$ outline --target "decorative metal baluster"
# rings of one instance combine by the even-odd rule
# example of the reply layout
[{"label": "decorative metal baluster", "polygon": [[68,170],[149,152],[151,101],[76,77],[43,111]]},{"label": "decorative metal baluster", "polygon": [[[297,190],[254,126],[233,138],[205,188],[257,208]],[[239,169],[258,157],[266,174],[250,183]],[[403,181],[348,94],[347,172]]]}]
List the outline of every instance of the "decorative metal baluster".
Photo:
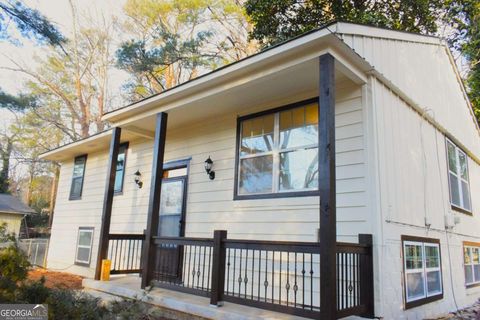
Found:
[{"label": "decorative metal baluster", "polygon": [[230,274],[230,264],[231,266],[230,259],[231,249],[227,249],[227,282],[227,288],[226,292],[229,293],[229,288],[230,280],[229,282]]},{"label": "decorative metal baluster", "polygon": [[265,278],[264,283],[265,291],[265,295],[264,299],[266,303],[267,301],[267,292],[268,282],[267,278],[268,274],[268,251],[265,251]]},{"label": "decorative metal baluster", "polygon": [[280,252],[279,267],[279,299],[279,303],[281,306],[282,302],[281,297],[282,286],[282,282],[281,278],[282,274],[282,258],[283,252]]},{"label": "decorative metal baluster", "polygon": [[187,277],[187,281],[185,286],[188,287],[190,282],[190,277],[191,263],[191,259],[192,249],[191,245],[188,245],[189,256],[188,261],[188,268]]},{"label": "decorative metal baluster", "polygon": [[201,261],[201,251],[202,247],[200,245],[199,249],[199,253],[197,269],[197,288],[199,288],[200,280],[200,276],[202,275],[200,271],[201,267],[200,265]]},{"label": "decorative metal baluster", "polygon": [[241,293],[242,278],[242,257],[243,249],[240,249],[239,266],[239,276],[238,280],[239,284],[238,293],[238,297],[240,297]]},{"label": "decorative metal baluster", "polygon": [[298,287],[297,282],[297,252],[294,253],[295,261],[295,267],[294,272],[295,278],[293,290],[294,290],[294,307],[298,306],[297,305],[297,291]]},{"label": "decorative metal baluster", "polygon": [[302,253],[302,288],[302,308],[305,308],[305,271],[305,253]]},{"label": "decorative metal baluster", "polygon": [[261,262],[262,252],[263,251],[259,250],[259,254],[258,277],[258,285],[257,298],[258,302],[260,300],[261,292],[260,286],[261,280]]},{"label": "decorative metal baluster", "polygon": [[128,242],[128,249],[127,264],[127,269],[131,269],[130,261],[131,259],[131,241],[133,240],[127,240]]},{"label": "decorative metal baluster", "polygon": [[121,270],[122,266],[122,252],[123,244],[123,240],[120,240],[120,247],[119,262],[119,270]]},{"label": "decorative metal baluster", "polygon": [[205,271],[206,252],[207,246],[202,247],[204,248],[203,259],[202,276],[202,290],[204,290]]},{"label": "decorative metal baluster", "polygon": [[247,294],[247,290],[248,278],[247,274],[248,270],[248,251],[250,250],[246,249],[245,262],[245,266],[244,283],[244,297],[246,300]]},{"label": "decorative metal baluster", "polygon": [[313,310],[314,303],[313,302],[313,289],[314,291],[313,282],[313,273],[314,275],[313,266],[313,255],[311,252],[310,257],[310,310]]},{"label": "decorative metal baluster", "polygon": [[[211,291],[210,283],[210,279],[211,265],[212,265],[211,262],[212,257],[211,253],[212,247],[208,247],[209,254],[208,255],[208,259],[207,276],[207,289],[208,287]],[[225,272],[224,270],[223,272]]]},{"label": "decorative metal baluster", "polygon": [[254,264],[255,254],[255,250],[252,250],[252,265],[251,270],[252,268],[251,287],[251,298],[253,301],[254,294],[253,296],[254,288]]},{"label": "decorative metal baluster", "polygon": [[232,295],[235,295],[235,290],[236,272],[236,253],[237,249],[233,249],[233,268],[232,285]]},{"label": "decorative metal baluster", "polygon": [[192,281],[191,286],[192,288],[195,287],[195,279],[196,271],[195,269],[197,252],[197,247],[195,244],[194,248],[194,252],[193,255],[194,259],[193,264],[193,270],[191,271],[192,275]]},{"label": "decorative metal baluster", "polygon": [[289,294],[290,286],[289,279],[290,281],[289,274],[290,268],[289,260],[290,252],[287,252],[287,278],[286,287],[285,285],[286,290],[287,300],[286,299],[287,306],[288,308],[289,302]]},{"label": "decorative metal baluster", "polygon": [[182,248],[183,248],[182,251],[183,252],[182,255],[183,264],[182,273],[182,284],[184,284],[186,279],[187,265],[186,266],[187,256],[187,249],[188,249],[186,245],[183,245]]},{"label": "decorative metal baluster", "polygon": [[271,286],[272,290],[272,303],[274,303],[274,267],[275,255],[275,251],[272,251],[272,282]]}]

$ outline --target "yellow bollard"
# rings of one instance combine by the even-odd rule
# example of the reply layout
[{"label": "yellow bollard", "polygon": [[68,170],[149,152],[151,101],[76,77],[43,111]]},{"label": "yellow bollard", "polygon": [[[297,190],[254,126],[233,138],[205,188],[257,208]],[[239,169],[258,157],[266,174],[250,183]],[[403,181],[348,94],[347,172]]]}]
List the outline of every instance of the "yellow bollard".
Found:
[{"label": "yellow bollard", "polygon": [[110,279],[111,260],[105,259],[103,259],[102,262],[101,273],[100,280],[103,281],[109,281]]}]

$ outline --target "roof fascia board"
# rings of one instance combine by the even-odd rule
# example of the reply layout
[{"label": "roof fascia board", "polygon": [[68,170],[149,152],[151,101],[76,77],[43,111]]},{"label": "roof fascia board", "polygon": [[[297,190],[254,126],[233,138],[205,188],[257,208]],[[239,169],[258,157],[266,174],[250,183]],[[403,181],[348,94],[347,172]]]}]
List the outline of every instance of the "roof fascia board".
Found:
[{"label": "roof fascia board", "polygon": [[84,144],[92,142],[110,135],[112,134],[112,128],[107,130],[99,133],[83,139],[70,143],[64,145],[46,152],[39,155],[39,159],[45,160],[49,160],[48,158],[54,155],[62,152],[65,150],[74,148]]}]

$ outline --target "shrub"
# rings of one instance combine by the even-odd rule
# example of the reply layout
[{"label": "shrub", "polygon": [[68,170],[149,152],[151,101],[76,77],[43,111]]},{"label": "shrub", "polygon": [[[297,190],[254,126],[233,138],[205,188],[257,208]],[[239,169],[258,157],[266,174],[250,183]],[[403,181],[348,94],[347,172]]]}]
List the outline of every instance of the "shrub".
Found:
[{"label": "shrub", "polygon": [[45,302],[49,307],[49,319],[95,320],[105,318],[107,314],[108,310],[100,304],[100,300],[82,292],[75,291],[70,289],[54,289],[46,300]]},{"label": "shrub", "polygon": [[17,303],[20,302],[34,304],[43,304],[48,298],[51,294],[51,290],[45,286],[45,278],[41,276],[41,279],[37,281],[25,281],[18,287],[17,292],[16,299]]}]

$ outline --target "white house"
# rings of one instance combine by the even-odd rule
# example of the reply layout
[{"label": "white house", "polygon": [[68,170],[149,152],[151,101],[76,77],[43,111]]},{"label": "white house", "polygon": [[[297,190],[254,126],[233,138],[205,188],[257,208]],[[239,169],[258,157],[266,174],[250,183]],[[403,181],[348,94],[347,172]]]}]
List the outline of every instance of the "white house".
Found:
[{"label": "white house", "polygon": [[[480,199],[474,195],[480,192],[480,131],[446,42],[439,38],[347,23],[334,23],[145,99],[103,115],[113,129],[45,153],[42,158],[62,163],[47,266],[90,277],[100,277],[100,258],[112,259],[112,273],[141,272],[143,286],[151,282],[162,287],[211,297],[212,304],[222,300],[316,318],[320,309],[324,319],[356,314],[394,319],[424,319],[467,306],[480,298]],[[373,274],[368,267],[373,255]]]}]

